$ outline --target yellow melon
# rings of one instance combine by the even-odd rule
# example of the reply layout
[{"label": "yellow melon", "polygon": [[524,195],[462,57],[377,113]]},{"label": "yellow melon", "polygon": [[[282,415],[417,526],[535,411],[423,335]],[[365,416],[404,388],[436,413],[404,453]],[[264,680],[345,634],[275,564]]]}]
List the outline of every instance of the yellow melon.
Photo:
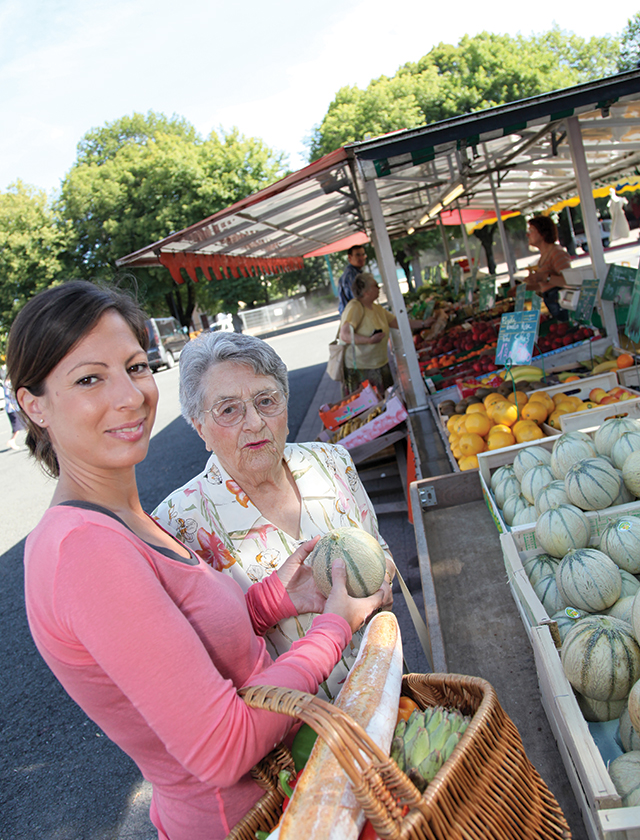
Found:
[{"label": "yellow melon", "polygon": [[383,551],[377,540],[363,529],[355,527],[344,527],[329,532],[320,539],[306,561],[312,568],[315,583],[319,591],[326,597],[330,594],[332,583],[331,569],[334,560],[339,557],[344,560],[346,568],[346,585],[348,593],[353,597],[365,597],[376,592],[382,584],[386,570],[386,559]]}]

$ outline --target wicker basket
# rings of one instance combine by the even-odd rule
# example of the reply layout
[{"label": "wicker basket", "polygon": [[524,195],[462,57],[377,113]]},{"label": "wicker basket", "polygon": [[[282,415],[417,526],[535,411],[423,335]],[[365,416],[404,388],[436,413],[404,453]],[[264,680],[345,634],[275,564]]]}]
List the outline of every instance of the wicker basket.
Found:
[{"label": "wicker basket", "polygon": [[[411,698],[422,708],[439,705],[474,717],[453,753],[422,795],[392,760],[373,742],[362,728],[340,710],[311,695],[291,690],[268,687],[254,687],[240,691],[247,705],[293,716],[309,724],[326,741],[350,780],[358,801],[380,837],[389,840],[508,840],[571,838],[570,830],[556,801],[526,755],[517,729],[502,708],[491,685],[479,678],[449,674],[414,674],[403,677],[402,694]],[[229,836],[229,840],[254,840],[256,827],[269,832],[277,822],[283,795],[277,785],[277,772],[284,767],[285,753],[268,756],[262,764],[263,783],[269,790]]]}]

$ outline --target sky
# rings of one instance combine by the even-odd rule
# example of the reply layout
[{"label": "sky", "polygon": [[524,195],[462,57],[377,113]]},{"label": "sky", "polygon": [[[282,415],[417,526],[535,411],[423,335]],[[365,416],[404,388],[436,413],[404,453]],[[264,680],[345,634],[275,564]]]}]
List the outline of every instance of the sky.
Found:
[{"label": "sky", "polygon": [[548,30],[553,24],[586,38],[596,35],[619,35],[629,18],[640,10],[640,0],[618,0],[610,4],[565,0],[545,4],[508,0],[436,2],[432,0],[405,0],[397,5],[386,0],[275,0],[268,3],[251,0],[182,0],[0,0],[0,192],[18,179],[53,194],[75,161],[77,144],[88,130],[136,112],[154,111],[186,118],[204,138],[213,130],[238,128],[244,135],[262,138],[271,148],[285,153],[292,170],[304,166],[309,155],[305,141],[321,120],[339,88],[349,84],[364,88],[373,77],[393,75],[400,65],[418,59],[440,42],[456,44],[463,35],[487,31],[526,36]]}]

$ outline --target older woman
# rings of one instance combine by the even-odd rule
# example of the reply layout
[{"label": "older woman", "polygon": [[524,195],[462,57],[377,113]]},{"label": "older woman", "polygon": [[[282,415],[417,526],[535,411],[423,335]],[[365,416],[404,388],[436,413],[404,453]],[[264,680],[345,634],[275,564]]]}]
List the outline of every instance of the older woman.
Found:
[{"label": "older woman", "polygon": [[[349,525],[362,528],[377,538],[387,555],[389,581],[395,568],[387,546],[379,534],[376,516],[347,451],[343,447],[320,443],[286,444],[288,386],[286,366],[268,343],[248,335],[225,333],[204,333],[184,347],[180,361],[180,399],[183,416],[191,423],[212,453],[203,472],[168,496],[152,514],[162,526],[179,537],[215,568],[227,571],[247,591],[253,583],[266,579],[302,541],[321,535],[335,528]],[[265,637],[273,654],[281,654],[310,629],[313,614],[283,620]],[[328,682],[323,683],[323,693],[332,699],[356,656],[359,639],[353,639]],[[385,606],[391,606],[390,592]]]},{"label": "older woman", "polygon": [[[346,306],[341,316],[340,339],[350,345],[345,351],[345,375],[343,385],[345,395],[357,389],[363,381],[367,380],[382,393],[393,384],[388,358],[388,340],[390,328],[398,328],[397,320],[394,315],[376,302],[379,296],[379,286],[372,274],[362,273],[355,277],[352,284],[353,298]],[[409,320],[412,329],[423,329],[428,323],[424,321]]]},{"label": "older woman", "polygon": [[[147,515],[140,505],[134,467],[145,458],[159,396],[146,356],[147,335],[143,315],[131,299],[89,283],[71,282],[44,291],[25,306],[11,328],[7,357],[9,374],[28,424],[27,444],[38,461],[58,480],[51,505],[27,540],[25,550],[25,597],[30,628],[39,652],[71,697],[135,762],[154,788],[150,814],[160,840],[222,840],[263,794],[248,771],[290,731],[292,718],[249,708],[236,693],[244,685],[267,684],[314,692],[335,666],[354,629],[383,602],[388,584],[368,599],[352,599],[346,594],[344,567],[334,568],[334,587],[326,603],[314,587],[310,570],[302,564],[312,546],[301,547],[277,572],[245,594],[231,578],[216,571]],[[311,611],[322,612],[306,637],[274,663],[262,637],[276,621]]]}]

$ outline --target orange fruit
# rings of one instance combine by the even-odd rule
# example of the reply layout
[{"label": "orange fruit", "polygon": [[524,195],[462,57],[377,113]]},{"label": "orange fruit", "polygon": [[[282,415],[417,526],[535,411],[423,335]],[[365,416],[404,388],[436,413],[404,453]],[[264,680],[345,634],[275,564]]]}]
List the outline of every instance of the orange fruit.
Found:
[{"label": "orange fruit", "polygon": [[540,400],[532,400],[527,403],[522,410],[521,415],[523,421],[533,421],[539,424],[545,421],[549,414],[547,406]]},{"label": "orange fruit", "polygon": [[567,395],[564,393],[558,393],[553,395],[552,399],[556,407],[562,402],[567,399]]},{"label": "orange fruit", "polygon": [[478,468],[478,460],[476,455],[472,455],[463,457],[459,460],[458,465],[461,471],[469,470]]},{"label": "orange fruit", "polygon": [[566,398],[556,404],[556,410],[562,411],[566,413],[571,413],[575,411],[575,406],[573,402],[570,398]]},{"label": "orange fruit", "polygon": [[454,414],[448,418],[446,425],[447,431],[451,434],[456,430],[460,415]]},{"label": "orange fruit", "polygon": [[461,436],[458,446],[462,455],[464,456],[475,455],[485,450],[485,441],[480,435],[473,433],[466,433]]},{"label": "orange fruit", "polygon": [[525,393],[520,391],[516,391],[515,394],[512,391],[507,398],[510,403],[517,404],[521,408],[528,403],[528,398]]},{"label": "orange fruit", "polygon": [[505,403],[495,406],[492,413],[491,418],[496,424],[503,424],[511,427],[519,418],[519,409],[514,405],[505,401]]},{"label": "orange fruit", "polygon": [[483,402],[487,410],[491,404],[497,400],[502,400],[505,398],[501,394],[493,392],[489,394],[484,398]]},{"label": "orange fruit", "polygon": [[487,414],[476,412],[467,416],[465,422],[465,431],[468,433],[473,433],[485,437],[489,432],[493,425]]},{"label": "orange fruit", "polygon": [[580,377],[578,376],[569,376],[563,381],[566,383],[580,380]]},{"label": "orange fruit", "polygon": [[496,424],[490,429],[488,437],[491,437],[493,434],[502,432],[503,433],[511,434],[512,430],[509,426],[502,424]]},{"label": "orange fruit", "polygon": [[622,353],[617,358],[617,365],[618,369],[627,368],[633,366],[634,360],[632,356],[628,354]]},{"label": "orange fruit", "polygon": [[491,451],[514,445],[516,442],[514,435],[509,432],[498,432],[492,435],[491,435],[488,441],[488,447]]},{"label": "orange fruit", "polygon": [[465,413],[468,414],[477,413],[481,413],[486,415],[486,409],[483,403],[471,403],[467,408]]},{"label": "orange fruit", "polygon": [[560,420],[561,416],[569,412],[564,411],[556,409],[548,418],[547,421],[548,425],[555,429],[561,429],[561,425]]},{"label": "orange fruit", "polygon": [[489,404],[487,408],[487,414],[490,419],[493,419],[493,415],[496,410],[501,406],[507,406],[511,405],[503,396],[498,400],[496,400]]},{"label": "orange fruit", "polygon": [[545,437],[544,433],[536,422],[532,420],[527,421],[525,420],[520,424],[518,429],[515,433],[516,442],[521,443],[536,440]]}]

